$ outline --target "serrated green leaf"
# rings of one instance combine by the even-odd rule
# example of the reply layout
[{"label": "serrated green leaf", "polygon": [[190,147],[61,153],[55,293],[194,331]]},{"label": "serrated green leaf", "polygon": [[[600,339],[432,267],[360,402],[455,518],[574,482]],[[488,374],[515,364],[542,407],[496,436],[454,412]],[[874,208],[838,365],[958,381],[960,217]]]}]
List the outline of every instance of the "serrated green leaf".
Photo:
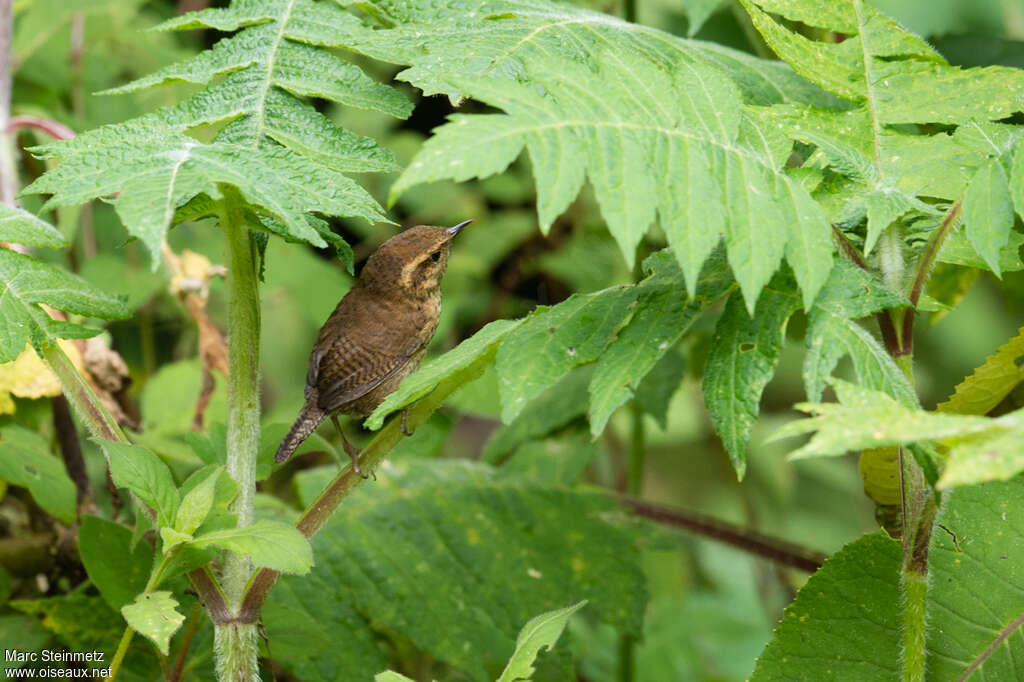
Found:
[{"label": "serrated green leaf", "polygon": [[812,401],[820,398],[827,379],[843,356],[849,355],[860,383],[866,387],[884,391],[897,398],[902,405],[917,406],[916,395],[901,371],[879,342],[855,321],[880,310],[908,305],[906,300],[887,289],[870,274],[845,261],[839,261],[817,300],[808,312],[807,347],[803,370],[803,376],[808,397]]},{"label": "serrated green leaf", "polygon": [[172,526],[179,503],[179,495],[169,468],[158,456],[143,446],[96,439],[107,454],[111,476],[116,485],[129,489],[143,502],[153,508],[157,514],[158,526]]},{"label": "serrated green leaf", "polygon": [[381,427],[386,416],[390,413],[401,409],[430,393],[441,381],[475,364],[482,358],[489,355],[491,357],[505,337],[520,325],[521,320],[497,320],[487,325],[471,337],[447,353],[427,363],[419,370],[404,380],[397,390],[388,396],[365,421],[366,428],[375,430]]},{"label": "serrated green leaf", "polygon": [[613,335],[629,315],[631,307],[640,292],[636,286],[612,288],[591,294],[575,294],[558,305],[536,311],[508,336],[498,350],[496,362],[502,406],[502,422],[509,423],[518,416],[530,401],[576,366],[595,361],[611,340]]},{"label": "serrated green leaf", "polygon": [[53,342],[60,338],[88,338],[100,332],[72,323],[53,320],[39,305],[46,305],[67,312],[106,319],[126,317],[131,314],[121,300],[107,295],[78,277],[51,265],[8,249],[0,249],[0,363],[11,362],[25,349],[26,343],[31,341],[35,346]]},{"label": "serrated green leaf", "polygon": [[[463,671],[472,680],[494,679],[486,671],[505,664],[513,650],[516,633],[532,615],[571,601],[589,599],[588,614],[628,632],[636,632],[641,622],[645,595],[636,546],[629,532],[608,522],[614,507],[606,496],[548,486],[540,482],[504,478],[491,467],[465,461],[407,458],[378,469],[378,486],[357,488],[347,502],[348,513],[334,516],[314,539],[318,564],[306,579],[283,578],[281,582],[306,599],[324,601],[326,595],[351,605],[370,622],[407,637],[420,650]],[[316,495],[333,471],[300,473],[300,499]],[[409,603],[419,604],[415,610],[399,606]]]},{"label": "serrated green leaf", "polygon": [[[429,93],[465,94],[504,110],[504,115],[456,116],[433,135],[392,189],[392,198],[411,185],[447,178],[461,180],[499,173],[525,149],[530,155],[536,180],[538,213],[543,232],[575,197],[586,177],[594,187],[597,200],[626,261],[632,263],[637,243],[655,218],[661,224],[689,282],[691,295],[702,263],[722,239],[749,307],[786,254],[810,303],[827,275],[831,261],[831,245],[825,215],[804,189],[782,170],[789,142],[747,115],[741,99],[750,94],[751,66],[687,41],[590,12],[541,3],[508,3],[472,3],[432,13],[415,5],[388,7],[397,20],[391,29],[364,32],[352,45],[373,55],[414,65],[401,75]],[[773,100],[786,97],[785,87],[776,87]]]},{"label": "serrated green leaf", "polygon": [[178,603],[169,591],[158,591],[147,594],[142,594],[132,603],[122,607],[121,612],[128,624],[136,631],[150,639],[164,656],[168,655],[170,638],[184,622],[185,617],[177,611]]},{"label": "serrated green leaf", "polygon": [[901,555],[899,543],[879,531],[849,544],[825,562],[800,590],[795,601],[788,606],[773,638],[758,658],[751,682],[766,682],[784,679],[815,680],[898,680],[899,673],[901,633],[899,576]]},{"label": "serrated green leaf", "polygon": [[153,553],[148,544],[140,543],[131,548],[132,531],[122,526],[95,516],[84,516],[79,531],[79,548],[83,564],[92,582],[108,605],[116,610],[131,602],[143,591],[153,565]]},{"label": "serrated green leaf", "polygon": [[[730,286],[724,266],[716,259],[708,262],[704,275],[696,286],[696,297],[687,297],[681,274],[677,266],[666,258],[662,257],[663,266],[656,270],[650,281],[643,284],[644,290],[637,301],[633,316],[598,359],[590,386],[590,421],[592,434],[596,437],[603,431],[612,413],[630,398],[662,357],[672,348],[704,310],[721,297]],[[653,260],[647,262],[653,267],[657,264]]]},{"label": "serrated green leaf", "polygon": [[516,640],[516,648],[508,664],[498,679],[498,682],[515,682],[519,680],[531,680],[534,672],[533,663],[542,648],[552,649],[560,637],[571,615],[587,604],[586,599],[574,605],[539,615],[532,619],[524,626]]},{"label": "serrated green leaf", "polygon": [[1014,211],[1006,174],[1001,163],[996,159],[990,159],[976,174],[968,186],[963,201],[964,220],[966,228],[966,236],[976,251],[997,276],[1001,276],[999,260],[1002,247],[1007,243],[1014,221]]},{"label": "serrated green leaf", "polygon": [[313,563],[313,555],[308,541],[294,527],[280,523],[263,520],[259,520],[249,526],[213,531],[196,536],[188,544],[195,548],[202,549],[212,545],[238,553],[250,555],[255,564],[268,567],[286,573],[303,574],[308,573]]},{"label": "serrated green leaf", "polygon": [[68,476],[62,461],[50,452],[47,441],[38,434],[15,424],[11,424],[0,430],[0,478],[10,484],[26,488],[39,506],[64,524],[71,524],[77,516],[75,485]]},{"label": "serrated green leaf", "polygon": [[[67,156],[59,167],[27,186],[25,193],[52,193],[48,206],[72,205],[120,191],[112,202],[129,231],[147,245],[156,267],[177,207],[199,193],[220,199],[219,183],[233,184],[251,204],[281,220],[282,236],[325,247],[322,237],[304,218],[303,212],[313,210],[332,215],[360,216],[372,221],[383,219],[375,203],[364,190],[346,176],[322,167],[283,147],[268,144],[256,149],[225,143],[201,144],[188,136],[171,132],[161,125],[142,126],[126,139],[118,126],[94,130],[93,148]],[[53,153],[67,151],[63,147],[54,146]]]},{"label": "serrated green leaf", "polygon": [[758,416],[761,394],[775,371],[785,338],[785,327],[790,316],[801,307],[791,280],[788,275],[777,275],[762,293],[758,301],[757,315],[750,318],[740,297],[735,293],[730,297],[715,329],[705,366],[702,386],[706,405],[712,418],[712,422],[728,453],[738,476],[742,480],[746,466],[746,449],[752,427]]},{"label": "serrated green leaf", "polygon": [[4,204],[0,204],[0,241],[55,248],[62,248],[68,246],[68,240],[54,227],[49,223],[22,209]]},{"label": "serrated green leaf", "polygon": [[950,446],[946,466],[936,485],[941,489],[995,480],[1005,480],[1024,470],[1024,453],[1019,446],[1024,440],[1024,409],[997,418],[926,411],[906,407],[884,393],[870,390],[834,378],[832,382],[841,404],[797,404],[798,409],[816,415],[812,418],[789,423],[771,437],[777,439],[813,431],[814,435],[806,445],[791,454],[791,458],[842,454],[848,451],[925,442],[936,442]]},{"label": "serrated green leaf", "polygon": [[637,389],[633,399],[643,412],[653,417],[663,430],[667,428],[668,412],[672,397],[682,385],[686,371],[686,359],[680,352],[670,349],[655,365],[643,379]]},{"label": "serrated green leaf", "polygon": [[[937,258],[938,262],[964,266],[983,270],[990,269],[985,260],[980,256],[968,240],[963,227],[958,227],[951,232],[944,241]],[[1000,272],[1018,271],[1024,269],[1024,261],[1021,260],[1020,249],[1024,244],[1024,234],[1011,230],[1008,235],[1008,240],[1000,250],[998,256],[998,264]]]},{"label": "serrated green leaf", "polygon": [[1021,328],[1016,336],[1004,344],[968,377],[956,386],[950,398],[936,406],[936,411],[949,413],[975,415],[985,415],[995,407],[1018,385],[1024,381],[1024,328]]}]

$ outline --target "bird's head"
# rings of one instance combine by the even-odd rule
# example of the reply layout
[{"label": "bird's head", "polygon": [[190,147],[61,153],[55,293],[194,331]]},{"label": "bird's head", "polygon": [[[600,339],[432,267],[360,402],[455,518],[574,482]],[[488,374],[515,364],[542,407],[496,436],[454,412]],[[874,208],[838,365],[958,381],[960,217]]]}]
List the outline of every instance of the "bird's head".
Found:
[{"label": "bird's head", "polygon": [[384,243],[369,257],[360,275],[360,285],[384,292],[399,292],[408,297],[423,298],[433,295],[437,290],[446,269],[451,240],[473,220],[466,220],[450,228],[421,225],[410,228],[396,235]]}]

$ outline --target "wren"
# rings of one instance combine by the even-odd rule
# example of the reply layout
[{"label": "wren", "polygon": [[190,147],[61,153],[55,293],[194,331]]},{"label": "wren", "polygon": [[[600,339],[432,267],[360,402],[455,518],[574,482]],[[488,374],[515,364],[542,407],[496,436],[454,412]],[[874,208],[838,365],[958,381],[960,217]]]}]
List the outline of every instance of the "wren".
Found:
[{"label": "wren", "polygon": [[[449,228],[419,225],[405,230],[382,244],[367,260],[355,285],[340,301],[321,329],[310,355],[305,387],[305,404],[276,452],[275,461],[280,464],[285,461],[325,418],[330,417],[352,462],[353,470],[362,476],[358,463],[359,451],[347,441],[337,419],[339,413],[361,418],[368,415],[418,367],[438,324],[441,308],[440,282],[446,269],[451,241],[472,219]],[[405,415],[403,411],[403,434],[405,430]]]}]

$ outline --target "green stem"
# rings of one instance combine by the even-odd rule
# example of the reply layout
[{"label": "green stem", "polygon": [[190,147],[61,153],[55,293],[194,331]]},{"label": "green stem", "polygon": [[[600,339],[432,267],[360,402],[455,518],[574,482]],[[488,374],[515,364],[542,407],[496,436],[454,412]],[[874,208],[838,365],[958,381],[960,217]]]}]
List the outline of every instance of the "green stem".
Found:
[{"label": "green stem", "polygon": [[12,0],[0,0],[0,204],[13,205],[17,187],[14,148],[15,132],[9,129],[11,109],[11,92],[13,55],[11,50],[12,44],[13,9]]},{"label": "green stem", "polygon": [[[231,506],[240,527],[251,525],[254,519],[255,473],[259,439],[259,351],[260,319],[255,247],[251,233],[245,225],[242,200],[233,188],[223,186],[224,206],[220,219],[227,238],[230,269],[228,284],[229,290],[228,337],[229,371],[227,395],[228,409],[226,470],[239,486],[239,493]],[[259,679],[257,659],[258,654],[256,624],[235,622],[215,624],[215,652],[218,677],[221,681],[246,682]],[[246,556],[228,552],[225,557],[222,578],[223,590],[231,609],[240,603],[253,571],[251,560]]]},{"label": "green stem", "polygon": [[80,373],[56,341],[53,341],[43,349],[42,355],[47,364],[61,382],[65,396],[92,435],[106,440],[124,443],[130,442],[112,415],[104,406],[90,385]]},{"label": "green stem", "polygon": [[134,630],[130,627],[126,627],[112,660],[110,670],[110,674],[105,678],[107,682],[111,682],[115,679],[127,652],[134,634]]}]

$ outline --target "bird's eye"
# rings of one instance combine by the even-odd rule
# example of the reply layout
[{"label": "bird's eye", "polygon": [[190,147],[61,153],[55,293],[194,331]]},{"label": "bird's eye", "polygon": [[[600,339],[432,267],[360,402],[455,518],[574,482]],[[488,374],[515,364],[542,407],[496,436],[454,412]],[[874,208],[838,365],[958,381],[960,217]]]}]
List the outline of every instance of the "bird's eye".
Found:
[{"label": "bird's eye", "polygon": [[435,251],[430,255],[430,259],[434,262],[436,262],[440,260],[441,255],[440,251]]}]

